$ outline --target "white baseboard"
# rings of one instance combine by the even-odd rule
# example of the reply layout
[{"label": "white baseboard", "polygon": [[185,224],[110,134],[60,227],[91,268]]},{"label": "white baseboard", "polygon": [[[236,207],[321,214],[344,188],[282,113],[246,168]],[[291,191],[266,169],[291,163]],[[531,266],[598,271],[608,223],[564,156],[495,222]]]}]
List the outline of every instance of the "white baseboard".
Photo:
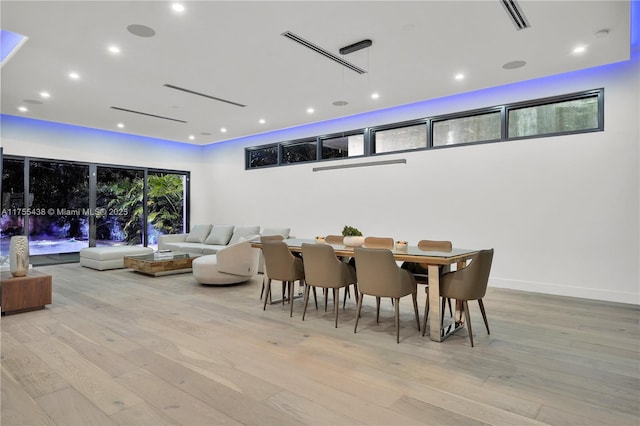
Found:
[{"label": "white baseboard", "polygon": [[512,289],[516,290],[555,295],[606,301],[629,304],[640,305],[640,293],[636,293],[613,291],[609,289],[596,289],[563,285],[552,283],[548,283],[534,282],[510,279],[497,278],[491,277],[489,281],[489,286],[491,287]]}]

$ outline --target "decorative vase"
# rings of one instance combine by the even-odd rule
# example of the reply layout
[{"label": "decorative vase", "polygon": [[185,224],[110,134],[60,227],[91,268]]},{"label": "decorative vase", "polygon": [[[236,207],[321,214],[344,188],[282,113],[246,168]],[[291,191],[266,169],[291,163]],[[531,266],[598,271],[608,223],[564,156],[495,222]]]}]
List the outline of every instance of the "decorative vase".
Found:
[{"label": "decorative vase", "polygon": [[29,251],[28,238],[25,236],[12,236],[10,242],[10,251],[9,255],[10,271],[14,277],[18,277],[25,276],[27,273],[29,262]]},{"label": "decorative vase", "polygon": [[346,246],[353,247],[362,246],[364,243],[365,238],[362,236],[344,236],[343,240],[343,244]]}]

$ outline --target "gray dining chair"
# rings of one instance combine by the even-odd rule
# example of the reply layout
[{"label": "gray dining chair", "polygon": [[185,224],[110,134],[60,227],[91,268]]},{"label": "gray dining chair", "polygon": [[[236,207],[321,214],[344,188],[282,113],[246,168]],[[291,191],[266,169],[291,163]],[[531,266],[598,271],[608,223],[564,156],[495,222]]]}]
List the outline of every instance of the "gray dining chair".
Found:
[{"label": "gray dining chair", "polygon": [[263,309],[265,311],[267,302],[270,298],[271,294],[271,283],[273,279],[283,282],[283,294],[284,288],[288,287],[288,298],[290,305],[290,317],[292,316],[293,308],[293,290],[295,281],[300,281],[301,286],[305,280],[303,261],[299,258],[292,255],[286,243],[279,241],[268,241],[261,244],[265,263],[265,269],[268,276],[266,286],[266,291]]},{"label": "gray dining chair", "polygon": [[379,322],[380,297],[389,297],[394,300],[395,312],[396,339],[399,344],[399,302],[400,298],[408,295],[412,296],[416,322],[419,332],[420,328],[419,315],[417,305],[417,283],[412,274],[400,268],[396,263],[391,251],[387,249],[379,249],[355,247],[354,252],[356,267],[356,273],[360,295],[359,293],[354,333],[356,333],[362,305],[363,298],[365,294],[376,297],[377,310],[376,315],[376,322]]},{"label": "gray dining chair", "polygon": [[[262,243],[270,241],[283,241],[284,237],[281,235],[264,235],[260,237],[260,242]],[[264,271],[262,287],[260,295],[260,300],[262,300],[263,295],[265,288],[265,283],[267,279],[268,275],[267,271],[265,266]],[[283,300],[284,298],[284,286],[283,288]],[[261,259],[262,262],[264,262],[264,259]]]},{"label": "gray dining chair", "polygon": [[[339,289],[344,288],[345,292],[350,285],[356,283],[356,276],[354,268],[338,259],[332,246],[324,244],[310,244],[302,243],[302,253],[305,276],[304,307],[302,319],[304,321],[307,309],[310,290],[313,286],[314,294],[316,286],[326,290],[333,289],[334,313],[335,328],[337,328],[338,321],[339,301]],[[327,303],[328,295],[325,291],[325,313],[327,310]]]},{"label": "gray dining chair", "polygon": [[[423,320],[423,336],[425,332],[429,310],[429,281],[427,268],[418,263],[412,262],[404,262],[401,267],[411,272],[414,276],[419,284],[425,284],[425,289],[426,299]],[[444,240],[420,240],[417,245],[418,249],[422,251],[427,251],[452,252],[452,242]],[[447,299],[447,303],[451,317],[453,317],[453,312],[450,298]],[[445,270],[443,266],[439,266],[439,273],[441,275],[449,269]]]},{"label": "gray dining chair", "polygon": [[[440,280],[440,295],[444,298],[455,299],[462,302],[462,310],[465,315],[465,323],[467,328],[470,341],[472,347],[474,346],[472,329],[468,306],[468,300],[477,300],[479,305],[488,334],[490,334],[489,327],[483,302],[487,287],[494,253],[493,249],[479,251],[478,253],[471,257],[470,262],[467,266],[458,270],[443,274]],[[441,329],[443,324],[441,319]]]}]

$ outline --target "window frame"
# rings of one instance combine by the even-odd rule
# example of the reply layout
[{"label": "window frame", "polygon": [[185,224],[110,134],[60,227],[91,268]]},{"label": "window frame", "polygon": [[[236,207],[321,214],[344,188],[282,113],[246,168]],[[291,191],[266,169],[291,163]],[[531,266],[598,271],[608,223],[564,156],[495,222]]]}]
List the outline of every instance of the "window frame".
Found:
[{"label": "window frame", "polygon": [[[410,120],[401,122],[382,125],[369,128],[369,148],[370,156],[384,155],[397,153],[421,151],[424,150],[429,149],[430,141],[431,118],[419,118],[421,119]],[[376,147],[375,140],[377,132],[404,128],[417,126],[422,125],[426,126],[426,139],[424,147],[412,148],[381,152],[376,152],[375,147]]]},{"label": "window frame", "polygon": [[[537,138],[569,135],[573,134],[588,133],[600,131],[604,131],[604,88],[600,88],[586,91],[548,97],[534,100],[526,101],[505,105],[504,127],[506,140],[517,140]],[[509,128],[509,111],[533,107],[549,105],[593,97],[597,97],[597,102],[598,126],[590,129],[585,129],[547,133],[522,136],[510,136],[508,132]]]}]

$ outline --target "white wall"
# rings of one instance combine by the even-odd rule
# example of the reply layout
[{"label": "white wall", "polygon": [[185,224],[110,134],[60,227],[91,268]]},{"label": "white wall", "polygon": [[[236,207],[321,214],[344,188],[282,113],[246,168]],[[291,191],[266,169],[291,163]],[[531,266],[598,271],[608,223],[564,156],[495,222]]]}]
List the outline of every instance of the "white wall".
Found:
[{"label": "white wall", "polygon": [[[207,150],[207,177],[213,184],[205,193],[208,200],[207,211],[199,215],[217,223],[288,225],[299,238],[340,232],[345,224],[356,226],[367,235],[390,236],[415,243],[418,239],[451,239],[456,247],[496,249],[490,285],[530,291],[639,304],[640,260],[639,241],[640,201],[639,168],[640,67],[637,58],[633,61],[413,105],[401,108],[267,134],[209,146]],[[372,159],[355,159],[244,171],[244,147],[374,125],[586,90],[605,87],[605,131],[593,133],[470,146],[382,156]],[[406,157],[407,164],[312,172],[312,167]]]}]

